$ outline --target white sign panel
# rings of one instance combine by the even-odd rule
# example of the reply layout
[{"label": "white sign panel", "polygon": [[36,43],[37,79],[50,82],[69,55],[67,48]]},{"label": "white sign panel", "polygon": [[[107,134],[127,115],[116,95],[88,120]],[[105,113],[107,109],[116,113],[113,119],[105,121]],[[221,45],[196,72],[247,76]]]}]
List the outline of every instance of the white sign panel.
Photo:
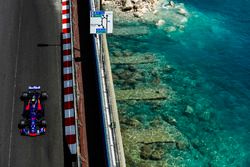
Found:
[{"label": "white sign panel", "polygon": [[91,11],[90,14],[90,32],[91,34],[95,34],[112,33],[113,31],[113,12],[111,11]]}]

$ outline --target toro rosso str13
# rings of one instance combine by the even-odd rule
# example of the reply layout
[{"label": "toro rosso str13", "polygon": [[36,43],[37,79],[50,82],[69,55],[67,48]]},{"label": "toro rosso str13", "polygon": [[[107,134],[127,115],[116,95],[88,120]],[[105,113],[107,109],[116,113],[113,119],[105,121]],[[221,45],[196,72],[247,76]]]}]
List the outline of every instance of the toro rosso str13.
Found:
[{"label": "toro rosso str13", "polygon": [[27,91],[22,93],[21,97],[20,98],[24,103],[24,107],[22,115],[23,118],[18,125],[18,128],[21,135],[32,136],[38,136],[46,133],[46,122],[44,118],[44,102],[48,97],[47,93],[43,91],[40,91],[40,86],[29,86]]}]

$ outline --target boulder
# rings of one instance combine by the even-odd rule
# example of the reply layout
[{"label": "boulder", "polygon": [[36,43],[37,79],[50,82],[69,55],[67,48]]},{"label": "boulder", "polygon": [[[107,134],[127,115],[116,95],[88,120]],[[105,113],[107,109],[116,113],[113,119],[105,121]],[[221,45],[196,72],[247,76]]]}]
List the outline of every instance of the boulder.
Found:
[{"label": "boulder", "polygon": [[161,26],[165,24],[165,21],[161,19],[157,21],[159,22],[156,23],[156,26]]},{"label": "boulder", "polygon": [[162,119],[171,125],[176,125],[177,123],[176,119],[174,117],[166,115],[167,116],[162,117],[164,118]]},{"label": "boulder", "polygon": [[186,116],[190,116],[194,114],[194,110],[191,106],[187,105],[185,110],[184,113]]},{"label": "boulder", "polygon": [[133,15],[138,18],[140,18],[144,15],[140,12],[134,12]]},{"label": "boulder", "polygon": [[133,9],[133,5],[131,1],[132,0],[126,0],[123,7],[123,11],[128,11],[132,9]]},{"label": "boulder", "polygon": [[150,159],[153,160],[161,160],[163,158],[164,154],[164,150],[160,149],[158,149],[154,151],[151,155]]},{"label": "boulder", "polygon": [[179,8],[177,12],[179,14],[184,16],[188,16],[186,15],[188,14],[186,10],[182,8]]},{"label": "boulder", "polygon": [[140,157],[143,159],[150,159],[151,155],[153,151],[151,147],[149,146],[151,145],[143,145],[141,148]]},{"label": "boulder", "polygon": [[176,144],[177,149],[181,150],[185,150],[189,148],[189,143],[187,142],[181,141],[177,141]]}]

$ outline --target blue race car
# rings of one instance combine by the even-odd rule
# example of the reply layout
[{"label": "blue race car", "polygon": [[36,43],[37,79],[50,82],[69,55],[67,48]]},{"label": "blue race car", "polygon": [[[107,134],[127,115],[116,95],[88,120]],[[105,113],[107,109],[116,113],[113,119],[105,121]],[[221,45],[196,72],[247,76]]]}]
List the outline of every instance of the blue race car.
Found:
[{"label": "blue race car", "polygon": [[38,136],[46,133],[46,122],[44,118],[44,101],[48,98],[48,94],[46,92],[42,91],[40,86],[29,86],[27,92],[23,92],[20,98],[24,103],[24,107],[22,115],[23,118],[18,125],[18,128],[21,135],[30,136],[35,137],[33,136]]}]

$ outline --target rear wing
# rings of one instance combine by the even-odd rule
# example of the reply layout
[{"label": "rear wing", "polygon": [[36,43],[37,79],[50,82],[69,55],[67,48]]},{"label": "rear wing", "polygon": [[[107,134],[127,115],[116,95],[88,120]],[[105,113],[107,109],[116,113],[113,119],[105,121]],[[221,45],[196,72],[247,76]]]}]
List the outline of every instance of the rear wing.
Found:
[{"label": "rear wing", "polygon": [[40,90],[42,88],[39,86],[30,86],[29,85],[28,90]]}]

